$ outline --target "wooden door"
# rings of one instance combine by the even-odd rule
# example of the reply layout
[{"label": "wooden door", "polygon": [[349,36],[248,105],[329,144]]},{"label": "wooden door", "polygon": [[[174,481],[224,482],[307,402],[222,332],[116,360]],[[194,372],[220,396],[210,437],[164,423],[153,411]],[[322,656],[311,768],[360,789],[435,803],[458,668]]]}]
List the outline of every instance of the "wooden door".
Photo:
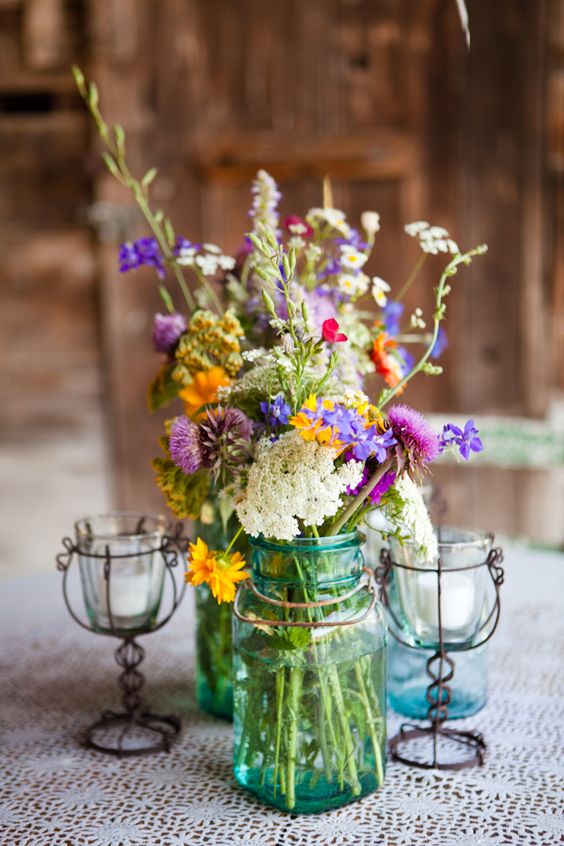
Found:
[{"label": "wooden door", "polygon": [[[421,218],[446,226],[464,246],[487,240],[491,252],[456,282],[447,327],[452,343],[445,357],[446,374],[440,380],[420,379],[410,391],[410,402],[425,409],[543,415],[554,376],[555,318],[550,316],[550,300],[563,304],[551,271],[553,253],[549,234],[554,212],[546,204],[546,185],[551,175],[546,137],[547,89],[546,49],[556,6],[545,0],[472,0],[471,7],[472,51],[467,52],[452,0],[307,0],[239,0],[162,0],[155,4],[132,0],[90,0],[88,21],[91,59],[87,71],[99,81],[105,113],[126,126],[132,159],[139,172],[157,164],[161,173],[155,197],[175,218],[177,231],[195,239],[204,237],[235,250],[248,223],[249,182],[258,167],[266,167],[282,184],[284,211],[301,211],[320,202],[322,176],[331,175],[336,203],[353,219],[366,207],[380,211],[384,226],[370,270],[399,285],[417,256],[400,231],[404,222]],[[160,506],[149,464],[162,421],[148,416],[144,404],[145,387],[156,365],[149,341],[151,314],[159,306],[150,274],[118,277],[116,255],[118,241],[141,231],[129,209],[130,201],[100,167],[95,179],[95,192],[105,232],[99,251],[104,329],[112,406],[118,498],[124,506]],[[484,522],[483,491],[495,485],[498,524],[515,524],[513,510],[502,505],[515,481],[478,470],[466,477],[465,517]],[[431,301],[421,284],[406,305]]]}]

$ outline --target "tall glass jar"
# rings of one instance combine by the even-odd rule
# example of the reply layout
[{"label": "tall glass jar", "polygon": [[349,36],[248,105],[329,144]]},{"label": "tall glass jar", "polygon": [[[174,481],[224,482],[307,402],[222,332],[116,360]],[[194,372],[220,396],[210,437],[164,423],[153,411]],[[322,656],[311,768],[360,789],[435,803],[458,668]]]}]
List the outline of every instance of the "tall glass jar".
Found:
[{"label": "tall glass jar", "polygon": [[361,535],[353,533],[334,537],[297,539],[289,544],[252,540],[252,579],[239,590],[234,610],[234,770],[237,781],[270,805],[296,813],[312,813],[338,807],[374,791],[384,780],[386,725],[386,622],[364,564]]},{"label": "tall glass jar", "polygon": [[[434,650],[406,647],[390,636],[388,650],[388,689],[390,706],[398,713],[413,719],[424,719],[428,712],[427,688],[432,679],[427,672],[427,661],[434,655]],[[449,719],[454,719],[468,717],[478,712],[486,705],[488,690],[488,644],[468,651],[461,651],[451,655],[455,663],[454,679],[450,682],[451,698],[448,708]]]},{"label": "tall glass jar", "polygon": [[[233,716],[232,660],[232,603],[218,604],[207,585],[203,584],[195,588],[196,600],[196,698],[201,709],[212,715],[231,720]],[[215,499],[206,502],[202,510],[201,519],[194,522],[194,538],[200,537],[211,549],[225,549],[237,531],[238,525],[236,520],[232,515],[225,526],[220,513],[219,502]],[[249,553],[247,537],[241,534],[234,548],[248,558]]]}]

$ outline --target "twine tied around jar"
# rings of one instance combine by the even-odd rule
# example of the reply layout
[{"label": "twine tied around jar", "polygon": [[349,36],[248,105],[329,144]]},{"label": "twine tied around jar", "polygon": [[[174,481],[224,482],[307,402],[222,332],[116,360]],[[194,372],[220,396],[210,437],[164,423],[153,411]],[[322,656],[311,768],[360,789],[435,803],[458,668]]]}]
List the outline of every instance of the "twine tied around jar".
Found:
[{"label": "twine tied around jar", "polygon": [[[365,576],[355,588],[337,597],[323,600],[306,602],[293,602],[282,600],[276,600],[261,593],[251,581],[248,585],[242,585],[237,592],[233,608],[233,614],[239,621],[255,625],[277,626],[305,628],[343,627],[361,623],[367,618],[374,608],[377,600],[377,588],[373,571],[367,567],[363,567],[362,572]],[[340,605],[366,588],[371,595],[370,603],[364,611],[358,616],[348,620],[332,621],[328,620],[310,621],[276,620],[244,616],[238,609],[241,591],[250,589],[256,598],[272,606],[287,609],[309,609],[320,608],[333,605]]]}]

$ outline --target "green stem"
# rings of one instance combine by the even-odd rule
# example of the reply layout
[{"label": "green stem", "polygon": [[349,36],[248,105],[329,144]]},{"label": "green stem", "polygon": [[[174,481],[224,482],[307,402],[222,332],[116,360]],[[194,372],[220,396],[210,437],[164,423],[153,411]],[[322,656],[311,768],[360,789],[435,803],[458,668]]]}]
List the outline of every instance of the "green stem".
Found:
[{"label": "green stem", "polygon": [[243,531],[243,527],[241,525],[231,540],[226,550],[226,554],[228,554],[232,548]]},{"label": "green stem", "polygon": [[355,745],[351,732],[345,705],[342,693],[339,675],[335,666],[329,666],[329,679],[336,705],[338,717],[340,721],[345,744],[346,763],[351,783],[351,788],[353,795],[359,795],[361,791],[361,787],[358,778],[356,763],[354,758],[355,750]]},{"label": "green stem", "polygon": [[383,781],[383,769],[380,744],[376,735],[372,710],[368,696],[366,686],[363,678],[359,659],[355,664],[355,673],[362,703],[365,713],[368,728],[374,752],[375,767],[379,786]]},{"label": "green stem", "polygon": [[427,253],[422,252],[414,266],[406,281],[398,293],[394,298],[394,301],[399,302],[407,292],[415,280],[427,257]]},{"label": "green stem", "polygon": [[289,720],[288,748],[286,770],[286,804],[289,809],[294,808],[296,802],[295,791],[295,775],[297,759],[298,733],[299,713],[303,674],[302,668],[297,667],[291,667],[289,675],[289,686],[287,704]]},{"label": "green stem", "polygon": [[419,360],[404,378],[393,388],[383,392],[377,404],[381,410],[416,374],[422,370],[430,357],[436,342],[440,324],[443,318],[446,307],[443,301],[450,289],[447,285],[447,279],[456,274],[458,266],[462,263],[469,264],[474,256],[483,254],[487,249],[486,245],[481,245],[461,255],[456,255],[448,264],[441,275],[438,286],[435,290],[435,305],[433,329],[429,343],[425,351]]},{"label": "green stem", "polygon": [[275,751],[275,755],[273,775],[273,785],[274,797],[276,797],[278,772],[282,734],[281,730],[282,724],[282,711],[284,695],[285,679],[285,667],[279,667],[276,673],[276,728]]}]

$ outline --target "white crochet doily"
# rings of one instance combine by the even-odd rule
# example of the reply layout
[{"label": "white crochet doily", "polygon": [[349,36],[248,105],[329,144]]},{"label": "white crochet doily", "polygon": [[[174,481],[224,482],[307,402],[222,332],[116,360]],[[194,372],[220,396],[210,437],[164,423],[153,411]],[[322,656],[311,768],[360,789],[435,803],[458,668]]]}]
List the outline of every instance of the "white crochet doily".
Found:
[{"label": "white crochet doily", "polygon": [[[485,767],[454,773],[427,772],[391,763],[382,790],[341,810],[307,817],[284,814],[263,806],[234,783],[231,771],[231,726],[200,713],[194,701],[192,614],[189,599],[165,629],[141,640],[146,650],[146,698],[155,709],[182,715],[183,732],[170,753],[121,760],[81,748],[76,739],[104,708],[118,705],[112,640],[81,631],[69,618],[63,606],[58,575],[2,583],[0,757],[0,842],[5,846],[310,846],[486,846],[504,844],[547,846],[564,843],[562,735],[564,700],[561,654],[563,615],[558,603],[562,590],[564,557],[520,552],[507,556],[502,625],[492,641],[490,701],[486,709],[463,724],[482,731],[489,745]],[[391,732],[400,720],[390,714]]]}]

